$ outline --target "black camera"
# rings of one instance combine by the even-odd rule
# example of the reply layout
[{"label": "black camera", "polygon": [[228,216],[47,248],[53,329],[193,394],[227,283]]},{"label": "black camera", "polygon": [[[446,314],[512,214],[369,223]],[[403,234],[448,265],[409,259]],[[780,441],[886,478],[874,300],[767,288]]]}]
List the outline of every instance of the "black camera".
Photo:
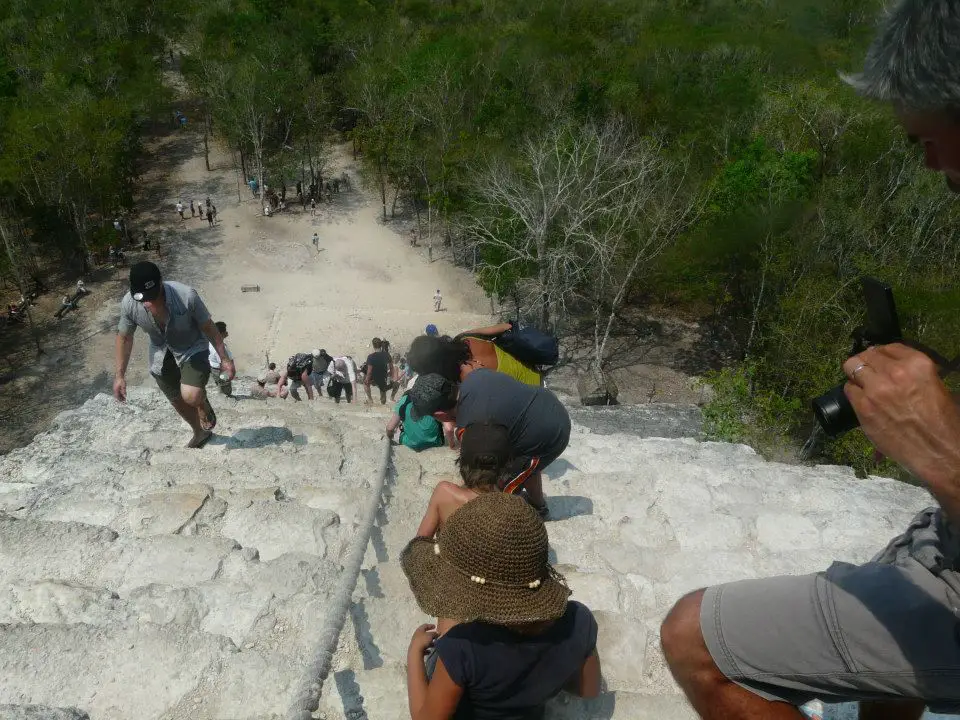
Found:
[{"label": "black camera", "polygon": [[[856,355],[871,346],[894,343],[903,340],[891,287],[874,278],[864,277],[862,281],[862,290],[867,312],[866,325],[855,330],[852,335],[854,343],[849,356]],[[812,401],[813,410],[817,420],[825,433],[833,438],[859,426],[860,422],[844,391],[845,381]]]}]

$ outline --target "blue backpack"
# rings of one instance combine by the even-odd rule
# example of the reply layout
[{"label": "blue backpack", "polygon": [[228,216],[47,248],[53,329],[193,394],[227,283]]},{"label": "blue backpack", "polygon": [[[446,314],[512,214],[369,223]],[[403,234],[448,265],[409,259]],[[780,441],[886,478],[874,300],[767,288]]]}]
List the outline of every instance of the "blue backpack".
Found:
[{"label": "blue backpack", "polygon": [[559,359],[559,342],[556,336],[544,332],[532,326],[522,326],[511,321],[511,328],[493,339],[494,343],[503,350],[524,364],[536,368],[548,367],[556,364]]}]

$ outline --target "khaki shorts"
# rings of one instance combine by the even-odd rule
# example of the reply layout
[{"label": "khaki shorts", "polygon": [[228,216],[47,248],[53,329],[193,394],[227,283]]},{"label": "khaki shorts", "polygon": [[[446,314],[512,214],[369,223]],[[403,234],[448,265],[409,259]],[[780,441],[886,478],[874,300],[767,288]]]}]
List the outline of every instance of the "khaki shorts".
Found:
[{"label": "khaki shorts", "polygon": [[183,366],[178,366],[172,353],[167,350],[162,368],[161,374],[153,376],[164,395],[171,401],[181,397],[181,384],[201,388],[206,386],[210,376],[209,353],[205,351],[196,353],[183,362]]},{"label": "khaki shorts", "polygon": [[825,572],[809,575],[750,580],[707,588],[702,601],[700,623],[705,642],[718,668],[731,680],[766,699],[801,705],[817,697],[826,703],[920,697],[935,712],[957,712],[960,708],[960,579],[957,570],[959,539],[937,509],[919,514],[906,534],[894,540],[873,562],[858,566],[836,562]]}]

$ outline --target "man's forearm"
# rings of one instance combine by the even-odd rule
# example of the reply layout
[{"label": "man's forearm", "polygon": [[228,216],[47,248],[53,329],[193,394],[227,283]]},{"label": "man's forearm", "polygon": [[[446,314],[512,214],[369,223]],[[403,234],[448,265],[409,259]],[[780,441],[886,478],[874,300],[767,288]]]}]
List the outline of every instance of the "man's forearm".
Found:
[{"label": "man's forearm", "polygon": [[115,373],[117,377],[124,377],[128,366],[130,356],[132,351],[133,339],[133,335],[127,335],[117,334],[115,344]]}]

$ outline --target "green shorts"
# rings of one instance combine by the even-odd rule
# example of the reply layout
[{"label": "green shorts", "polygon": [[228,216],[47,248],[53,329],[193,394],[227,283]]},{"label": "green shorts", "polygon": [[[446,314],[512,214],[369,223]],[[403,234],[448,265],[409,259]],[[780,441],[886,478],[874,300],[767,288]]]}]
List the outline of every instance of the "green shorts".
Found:
[{"label": "green shorts", "polygon": [[211,370],[209,364],[209,353],[205,351],[196,353],[185,360],[182,366],[178,366],[171,351],[167,351],[162,368],[161,374],[153,376],[164,395],[171,401],[181,397],[181,384],[199,388],[204,388],[208,382]]}]

